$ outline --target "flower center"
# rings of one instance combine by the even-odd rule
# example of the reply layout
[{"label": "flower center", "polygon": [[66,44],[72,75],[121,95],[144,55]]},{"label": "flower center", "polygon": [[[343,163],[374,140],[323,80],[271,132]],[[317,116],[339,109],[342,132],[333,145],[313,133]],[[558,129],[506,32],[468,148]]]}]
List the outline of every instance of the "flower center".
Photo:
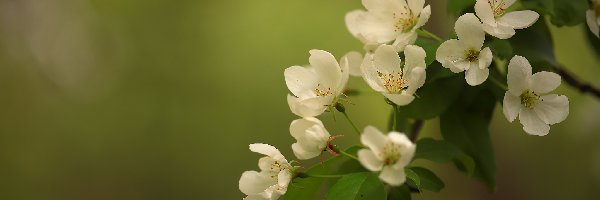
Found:
[{"label": "flower center", "polygon": [[332,94],[332,92],[331,87],[327,87],[327,89],[320,89],[321,85],[322,84],[318,84],[314,91],[317,96],[328,96]]},{"label": "flower center", "polygon": [[480,52],[473,49],[470,49],[465,52],[465,59],[470,62],[472,62],[476,61],[479,57]]},{"label": "flower center", "polygon": [[400,147],[398,144],[391,142],[389,142],[385,144],[381,152],[381,157],[385,158],[384,159],[384,165],[392,165],[396,163],[401,157],[400,152]]},{"label": "flower center", "polygon": [[488,0],[488,2],[490,6],[491,7],[495,17],[499,17],[503,15],[505,10],[504,8],[506,4],[507,3],[503,1],[505,0]]},{"label": "flower center", "polygon": [[537,94],[529,90],[527,90],[520,95],[521,104],[525,107],[529,109],[531,109],[539,102],[540,98],[541,97]]},{"label": "flower center", "polygon": [[407,88],[407,81],[403,80],[402,77],[402,73],[400,72],[384,73],[377,71],[379,77],[383,83],[383,86],[391,93],[399,93],[403,90]]},{"label": "flower center", "polygon": [[417,16],[413,15],[412,11],[408,8],[406,6],[402,6],[404,7],[404,11],[400,12],[399,14],[393,13],[393,18],[396,19],[395,30],[397,32],[401,32],[399,31],[405,32],[409,32],[415,26],[418,21],[418,20]]},{"label": "flower center", "polygon": [[270,171],[271,178],[273,178],[277,179],[277,177],[280,171],[291,168],[291,167],[288,163],[284,163],[280,161],[276,160],[271,164]]}]

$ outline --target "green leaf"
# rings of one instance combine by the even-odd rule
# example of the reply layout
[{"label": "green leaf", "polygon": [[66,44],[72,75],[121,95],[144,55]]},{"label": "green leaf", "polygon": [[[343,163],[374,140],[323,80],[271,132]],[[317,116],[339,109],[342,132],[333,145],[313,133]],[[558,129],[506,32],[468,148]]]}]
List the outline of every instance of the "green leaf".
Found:
[{"label": "green leaf", "polygon": [[439,79],[457,76],[456,74],[445,68],[438,62],[435,62],[426,68],[426,73],[427,75],[426,80],[426,84],[429,83],[433,82]]},{"label": "green leaf", "polygon": [[[287,191],[283,199],[288,200],[296,200],[315,199],[319,193],[326,179],[321,178],[311,177],[305,178],[294,178]],[[319,163],[309,168],[305,173],[310,174],[331,174],[335,171],[337,173],[345,173],[343,172],[337,172],[336,170],[338,163],[343,162],[347,162],[351,160],[355,161],[344,156],[340,155],[331,158],[322,163],[324,164]],[[355,155],[360,147],[354,146],[347,149],[346,152]]]},{"label": "green leaf", "polygon": [[546,71],[550,71],[558,65],[554,54],[552,38],[545,20],[539,20],[532,26],[518,31],[516,35],[509,39],[514,51],[514,54],[522,56],[528,59],[535,71],[545,70]]},{"label": "green leaf", "polygon": [[495,105],[495,99],[489,90],[483,90],[486,88],[482,85],[475,87],[470,87],[463,92],[460,99],[447,110],[440,118],[440,127],[442,135],[446,141],[450,142],[457,146],[475,161],[475,169],[473,175],[483,180],[490,190],[495,190],[495,178],[496,168],[493,147],[488,129],[491,118]]},{"label": "green leaf", "polygon": [[466,12],[473,11],[476,0],[453,0],[447,2],[447,10],[448,14],[453,15],[451,16],[457,17],[461,15]]},{"label": "green leaf", "polygon": [[361,173],[357,173],[346,175],[337,181],[331,188],[326,196],[326,200],[354,200],[358,199],[373,200],[386,200],[386,194],[383,183],[379,179],[374,173],[368,172],[363,172]]},{"label": "green leaf", "polygon": [[422,47],[426,53],[426,65],[428,66],[432,64],[435,60],[435,57],[437,49],[440,45],[441,43],[432,40],[418,39],[415,43],[415,45]]},{"label": "green leaf", "polygon": [[403,184],[403,185],[399,187],[392,187],[388,195],[388,199],[391,200],[411,200],[411,193],[409,188],[407,184]]},{"label": "green leaf", "polygon": [[451,161],[462,153],[462,151],[451,143],[441,140],[435,140],[431,138],[425,138],[418,140],[416,144],[417,148],[413,159],[424,159],[429,160],[440,163],[443,163]]},{"label": "green leaf", "polygon": [[[545,14],[551,16],[551,21],[554,25],[561,26],[572,26],[580,24],[585,22],[585,14],[584,14],[588,7],[587,0],[522,0],[522,4],[525,8],[534,10],[541,14]],[[539,18],[543,21],[542,17]]]},{"label": "green leaf", "polygon": [[495,38],[492,38],[488,45],[492,51],[493,55],[504,60],[509,60],[513,55],[513,50],[511,45],[507,40],[503,40]]},{"label": "green leaf", "polygon": [[445,186],[445,185],[434,173],[427,169],[422,167],[410,167],[410,170],[415,173],[418,177],[420,181],[420,184],[419,189],[423,189],[435,192],[438,192],[442,190]]},{"label": "green leaf", "polygon": [[[398,112],[397,109],[392,109],[388,122],[388,130],[391,131],[396,131],[405,133],[409,130],[410,126],[410,124],[409,120],[406,115],[402,112]],[[396,123],[396,127],[394,130],[394,121]],[[396,114],[396,116],[393,115]]]},{"label": "green leaf", "polygon": [[475,169],[475,162],[472,157],[464,153],[460,153],[454,160],[454,162],[457,168],[465,172],[469,176],[473,176]]},{"label": "green leaf", "polygon": [[428,119],[436,117],[443,113],[457,98],[464,87],[464,76],[453,76],[451,77],[443,78],[427,83],[422,87],[417,90],[415,100],[406,106],[399,106],[398,109],[400,113],[404,113],[408,117],[414,119]]},{"label": "green leaf", "polygon": [[420,188],[421,184],[420,180],[419,175],[410,168],[404,168],[405,174],[408,180],[406,180],[410,183],[414,185],[418,188]]}]

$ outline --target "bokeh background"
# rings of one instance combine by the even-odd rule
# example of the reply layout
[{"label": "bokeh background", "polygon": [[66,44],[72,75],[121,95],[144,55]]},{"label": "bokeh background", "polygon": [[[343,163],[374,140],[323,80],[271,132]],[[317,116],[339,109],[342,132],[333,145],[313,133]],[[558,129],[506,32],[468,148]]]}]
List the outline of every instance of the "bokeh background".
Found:
[{"label": "bokeh background", "polygon": [[[244,196],[238,189],[238,178],[244,170],[256,170],[259,155],[248,151],[248,144],[258,142],[276,145],[288,158],[293,158],[290,145],[293,141],[288,131],[289,123],[296,118],[288,109],[283,71],[287,66],[307,64],[309,49],[324,49],[339,57],[350,50],[361,50],[361,44],[347,32],[343,19],[346,12],[361,8],[359,0],[280,0],[226,1],[182,0],[178,1],[138,0],[0,0],[0,199],[239,199]],[[467,177],[450,165],[439,165],[426,162],[416,163],[430,167],[446,182],[446,188],[440,193],[425,192],[412,198],[422,199],[596,199],[600,194],[600,100],[563,85],[556,92],[568,95],[572,112],[565,122],[553,126],[548,137],[526,136],[518,122],[508,123],[497,107],[491,129],[498,167],[498,185],[495,193],[489,193],[477,179]],[[600,87],[600,58],[594,55],[585,36],[586,27],[582,26],[551,28],[558,60],[579,77]],[[350,100],[356,105],[347,107],[349,114],[360,127],[371,124],[384,129],[390,109],[376,93],[365,93]],[[442,35],[451,31],[454,22],[446,16],[446,1],[427,1],[432,5],[433,13],[427,29]],[[337,134],[351,133],[353,129],[343,120],[333,121],[330,114],[321,116],[330,132]],[[428,120],[421,137],[439,137],[438,120]],[[349,87],[368,90],[362,79],[352,78]],[[338,143],[343,146],[358,142],[354,134],[348,134]]]}]

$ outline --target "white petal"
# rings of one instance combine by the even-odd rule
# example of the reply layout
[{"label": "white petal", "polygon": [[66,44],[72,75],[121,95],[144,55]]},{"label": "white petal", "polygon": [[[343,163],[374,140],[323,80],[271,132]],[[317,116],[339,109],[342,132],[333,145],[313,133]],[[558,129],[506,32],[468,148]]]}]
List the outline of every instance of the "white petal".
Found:
[{"label": "white petal", "polygon": [[421,12],[419,16],[419,19],[415,25],[412,30],[414,31],[415,30],[422,27],[423,26],[427,23],[430,17],[431,13],[431,9],[429,5],[427,5]]},{"label": "white petal", "polygon": [[416,149],[416,145],[410,141],[410,140],[405,134],[398,132],[391,132],[388,134],[388,138],[394,143],[399,144],[400,148],[400,153],[401,157],[400,158],[395,165],[397,165],[401,167],[403,167],[409,164],[413,157]]},{"label": "white petal", "polygon": [[[282,170],[278,175],[278,185],[283,188],[287,188],[292,178],[292,173],[288,170]],[[285,191],[284,191],[280,194],[285,194]]]},{"label": "white petal", "polygon": [[491,50],[487,47],[480,51],[479,59],[479,63],[478,66],[480,69],[487,68],[489,67],[493,59],[493,56]]},{"label": "white petal", "polygon": [[510,61],[508,66],[507,79],[508,89],[513,95],[520,96],[524,91],[529,89],[531,84],[532,69],[527,59],[521,56],[514,56]]},{"label": "white petal", "polygon": [[372,150],[376,156],[380,156],[381,149],[383,148],[388,139],[387,138],[383,133],[376,128],[372,126],[366,126],[364,130],[360,137],[361,143],[363,144]]},{"label": "white petal", "polygon": [[398,94],[383,93],[384,96],[394,103],[399,106],[403,106],[408,104],[412,102],[415,98],[412,94],[408,94],[408,92],[404,91],[402,93]]},{"label": "white petal", "polygon": [[380,179],[386,183],[392,186],[398,186],[402,185],[405,181],[406,180],[406,176],[403,168],[396,167],[392,166],[385,166],[379,176]]},{"label": "white petal", "polygon": [[480,65],[477,63],[472,63],[473,65],[466,71],[465,76],[466,81],[469,85],[474,86],[478,85],[484,82],[488,78],[489,74],[489,69],[487,68],[482,69],[478,67]]},{"label": "white petal", "polygon": [[297,66],[293,66],[285,69],[284,73],[286,84],[288,88],[295,96],[303,98],[314,97],[315,95],[313,91],[317,86],[317,76],[312,68],[308,68]]},{"label": "white petal", "polygon": [[425,68],[421,67],[416,67],[418,68],[413,68],[411,72],[408,75],[408,88],[405,90],[407,94],[414,94],[418,88],[422,87],[424,85],[426,77],[426,73]]},{"label": "white petal", "polygon": [[500,24],[508,26],[515,29],[521,29],[526,28],[532,25],[536,22],[539,17],[539,14],[533,11],[529,10],[523,10],[521,11],[516,11],[510,12],[505,14],[499,18],[497,23]]},{"label": "white petal", "polygon": [[425,0],[407,0],[408,6],[408,7],[412,12],[415,15],[419,15],[421,12],[425,3]]},{"label": "white petal", "polygon": [[310,159],[316,157],[320,155],[322,151],[313,151],[305,149],[301,144],[297,143],[293,143],[291,147],[292,147],[293,152],[296,157],[301,160],[305,160]]},{"label": "white petal", "polygon": [[554,124],[559,123],[565,120],[569,113],[569,102],[567,96],[561,95],[552,94],[550,95],[546,95],[541,97],[539,102],[534,108],[535,113],[539,116],[542,121],[547,124]]},{"label": "white petal", "polygon": [[483,29],[489,34],[500,39],[507,39],[511,37],[515,34],[515,30],[512,27],[500,24],[491,25],[487,24],[483,24]]},{"label": "white petal", "polygon": [[349,72],[350,72],[347,58],[341,58],[344,60],[345,64],[340,66],[341,70],[341,77],[339,80],[339,81],[334,87],[332,92],[334,97],[336,97],[343,93],[344,89],[345,89],[348,82],[349,76]]},{"label": "white petal", "polygon": [[390,11],[389,16],[382,16],[370,12],[358,11],[354,11],[347,14],[346,19],[346,23],[348,28],[353,35],[364,43],[386,43],[392,41],[397,35],[394,25],[396,23],[393,19],[393,15]]},{"label": "white petal", "polygon": [[479,17],[484,24],[494,25],[496,24],[496,20],[494,16],[494,14],[490,5],[487,0],[477,0],[474,8],[475,8],[476,15]]},{"label": "white petal", "polygon": [[519,113],[521,109],[521,105],[520,98],[519,96],[516,96],[511,93],[507,91],[505,94],[503,102],[503,112],[506,118],[509,122],[513,122],[515,120]]},{"label": "white petal", "polygon": [[505,11],[508,7],[509,7],[514,4],[515,1],[516,3],[516,0],[503,0],[504,3],[502,7]]},{"label": "white petal", "polygon": [[408,45],[414,44],[418,36],[416,32],[412,31],[404,33],[400,33],[393,43],[392,44],[393,47],[396,52],[400,52],[404,51],[405,47]]},{"label": "white petal", "polygon": [[472,13],[468,13],[459,17],[455,25],[455,31],[460,41],[469,48],[476,50],[480,50],[483,45],[485,37],[485,33],[483,30],[482,25],[478,18]]},{"label": "white petal", "polygon": [[401,60],[398,54],[394,49],[392,46],[388,45],[380,45],[375,52],[374,57],[374,65],[377,70],[382,73],[389,73],[400,72],[400,66]]},{"label": "white petal", "polygon": [[290,127],[289,129],[292,136],[296,139],[298,139],[305,135],[306,130],[310,128],[311,128],[315,126],[319,128],[322,131],[320,136],[324,137],[328,137],[330,136],[326,129],[325,129],[323,124],[319,119],[312,117],[305,117],[307,118],[297,119],[291,122]]},{"label": "white petal", "polygon": [[358,159],[361,164],[366,168],[371,171],[380,171],[383,165],[383,162],[376,156],[372,150],[366,149],[362,149],[357,152]]},{"label": "white petal", "polygon": [[363,59],[363,57],[360,53],[355,51],[351,51],[344,55],[341,60],[340,65],[347,65],[349,69],[349,74],[353,76],[361,76],[361,72],[360,67],[362,63]]},{"label": "white petal", "polygon": [[561,83],[561,78],[558,74],[550,72],[542,71],[536,73],[532,75],[531,86],[531,90],[536,93],[538,94],[542,94],[550,92],[556,89]]},{"label": "white petal", "polygon": [[361,63],[361,68],[362,76],[366,83],[374,90],[378,92],[387,92],[387,90],[383,85],[382,81],[378,74],[378,70],[375,66],[375,64],[374,60],[372,56],[366,56],[364,59],[362,65]]},{"label": "white petal", "polygon": [[329,105],[333,99],[332,95],[323,97],[317,97],[305,99],[302,100],[293,96],[288,94],[287,99],[290,110],[295,114],[301,117],[312,117],[317,116],[323,113],[327,109],[327,105]]},{"label": "white petal", "polygon": [[361,33],[362,28],[362,24],[365,18],[365,15],[367,15],[367,12],[362,10],[353,10],[355,11],[348,12],[345,16],[345,20],[346,26],[351,34],[355,37],[360,39],[363,43],[364,37],[361,36],[362,32]]},{"label": "white petal", "polygon": [[309,62],[314,69],[318,77],[318,82],[326,87],[335,87],[339,83],[342,78],[342,74],[341,69],[337,61],[333,55],[326,51],[320,50],[310,50],[309,53],[311,54],[309,58]]},{"label": "white petal", "polygon": [[596,37],[600,37],[600,24],[598,23],[597,22],[597,18],[594,11],[590,9],[586,11],[586,21],[588,26],[590,30]]},{"label": "white petal", "polygon": [[548,134],[549,132],[550,127],[543,121],[542,121],[534,111],[530,109],[521,109],[521,110],[519,114],[519,119],[521,123],[523,126],[523,130],[527,133],[531,135],[544,136]]},{"label": "white petal", "polygon": [[407,45],[406,48],[404,52],[405,58],[405,62],[403,70],[403,75],[409,76],[413,68],[421,67],[424,68],[426,67],[425,59],[426,55],[424,49],[418,46],[412,45]]},{"label": "white petal", "polygon": [[459,61],[464,61],[464,55],[465,47],[460,41],[453,39],[444,42],[440,45],[436,52],[436,60],[441,63],[443,67],[448,68],[455,73],[459,72],[464,71],[466,67]]},{"label": "white petal", "polygon": [[407,4],[403,1],[391,0],[362,0],[362,3],[365,8],[371,12],[380,13],[382,12],[387,14],[392,12],[395,10],[399,9],[401,6]]},{"label": "white petal", "polygon": [[276,180],[258,172],[254,171],[247,171],[242,174],[242,175],[239,181],[239,187],[240,191],[247,195],[252,195],[259,194],[272,185],[276,184]]},{"label": "white petal", "polygon": [[252,195],[248,196],[242,199],[245,200],[272,200],[269,198],[267,198],[262,195]]},{"label": "white petal", "polygon": [[276,158],[283,157],[283,156],[278,149],[270,145],[266,144],[259,143],[249,144],[249,149],[253,152],[254,152],[265,155],[271,157]]}]

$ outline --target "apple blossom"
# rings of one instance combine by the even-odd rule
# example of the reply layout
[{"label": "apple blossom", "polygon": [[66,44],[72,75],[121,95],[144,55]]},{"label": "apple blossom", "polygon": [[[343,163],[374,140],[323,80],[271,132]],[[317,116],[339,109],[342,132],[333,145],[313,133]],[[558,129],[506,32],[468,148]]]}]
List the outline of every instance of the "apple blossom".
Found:
[{"label": "apple blossom", "polygon": [[298,141],[292,145],[292,149],[297,158],[304,160],[308,159],[313,158],[320,155],[328,146],[328,142],[330,138],[330,134],[325,128],[323,124],[319,119],[311,117],[293,120],[289,128],[291,135]]},{"label": "apple blossom", "polygon": [[592,0],[590,9],[586,11],[586,18],[587,24],[590,30],[596,37],[600,37],[600,0]]},{"label": "apple blossom", "polygon": [[489,34],[500,39],[507,39],[511,37],[515,34],[515,29],[521,29],[529,27],[536,22],[539,17],[539,14],[530,10],[507,12],[505,11],[517,0],[477,0],[475,6],[475,11],[477,15],[483,23],[483,29]]},{"label": "apple blossom", "polygon": [[345,19],[346,25],[352,35],[365,44],[365,48],[367,51],[380,44],[386,44],[393,41],[393,45],[397,51],[402,51],[406,45],[412,44],[416,41],[417,35],[416,30],[423,26],[428,21],[431,14],[431,9],[429,5],[424,8],[425,0],[362,0],[362,4],[368,10],[357,10],[347,13]]},{"label": "apple blossom", "polygon": [[367,126],[360,138],[363,144],[369,148],[367,149],[362,149],[357,152],[359,162],[366,168],[371,171],[381,171],[379,178],[383,181],[393,186],[398,186],[404,183],[406,178],[403,168],[409,164],[413,157],[417,146],[411,142],[404,134],[397,132],[391,132],[386,136],[376,128],[372,126]]},{"label": "apple blossom", "polygon": [[349,69],[349,74],[352,76],[360,77],[362,75],[360,69],[361,64],[363,61],[363,57],[360,53],[355,51],[353,51],[346,53],[340,60],[340,65],[347,65]]},{"label": "apple blossom", "polygon": [[532,75],[532,68],[527,59],[520,56],[515,56],[510,61],[507,74],[508,90],[505,94],[503,102],[503,111],[505,116],[510,123],[518,117],[523,126],[523,130],[529,134],[541,136],[547,135],[550,129],[549,125],[559,123],[566,119],[569,113],[569,102],[567,97],[563,95],[549,94],[543,95],[552,91],[560,85],[561,81],[561,77],[555,73],[542,71]]},{"label": "apple blossom", "polygon": [[259,159],[259,164],[260,172],[254,171],[247,171],[243,173],[239,181],[239,188],[243,193],[247,195],[246,200],[274,200],[285,194],[293,175],[293,168],[291,165],[280,152],[279,150],[272,146],[267,144],[258,144],[250,144],[250,150],[254,152],[262,154],[266,156]]},{"label": "apple blossom", "polygon": [[489,70],[488,68],[492,61],[493,56],[491,50],[487,47],[482,50],[485,38],[485,33],[482,28],[482,25],[478,18],[472,13],[468,13],[459,17],[454,27],[459,40],[455,39],[448,40],[441,44],[436,53],[436,60],[441,63],[443,67],[448,68],[455,73],[466,71],[465,76],[466,82],[472,86],[478,85],[484,82],[489,77]]},{"label": "apple blossom", "polygon": [[339,96],[343,92],[349,77],[348,61],[343,61],[341,67],[333,56],[328,52],[321,50],[311,50],[309,59],[310,67],[293,66],[286,69],[284,73],[287,86],[290,91],[293,95],[288,95],[287,99],[290,108],[293,113],[302,117],[313,117],[322,114],[327,108],[336,104]]},{"label": "apple blossom", "polygon": [[375,52],[371,59],[366,59],[361,66],[363,77],[370,87],[382,94],[391,101],[400,106],[408,104],[414,100],[414,92],[424,84],[426,78],[425,67],[425,52],[420,46],[408,45],[404,52],[406,61],[403,68],[401,65],[401,60],[397,53],[391,45],[381,45]]}]

